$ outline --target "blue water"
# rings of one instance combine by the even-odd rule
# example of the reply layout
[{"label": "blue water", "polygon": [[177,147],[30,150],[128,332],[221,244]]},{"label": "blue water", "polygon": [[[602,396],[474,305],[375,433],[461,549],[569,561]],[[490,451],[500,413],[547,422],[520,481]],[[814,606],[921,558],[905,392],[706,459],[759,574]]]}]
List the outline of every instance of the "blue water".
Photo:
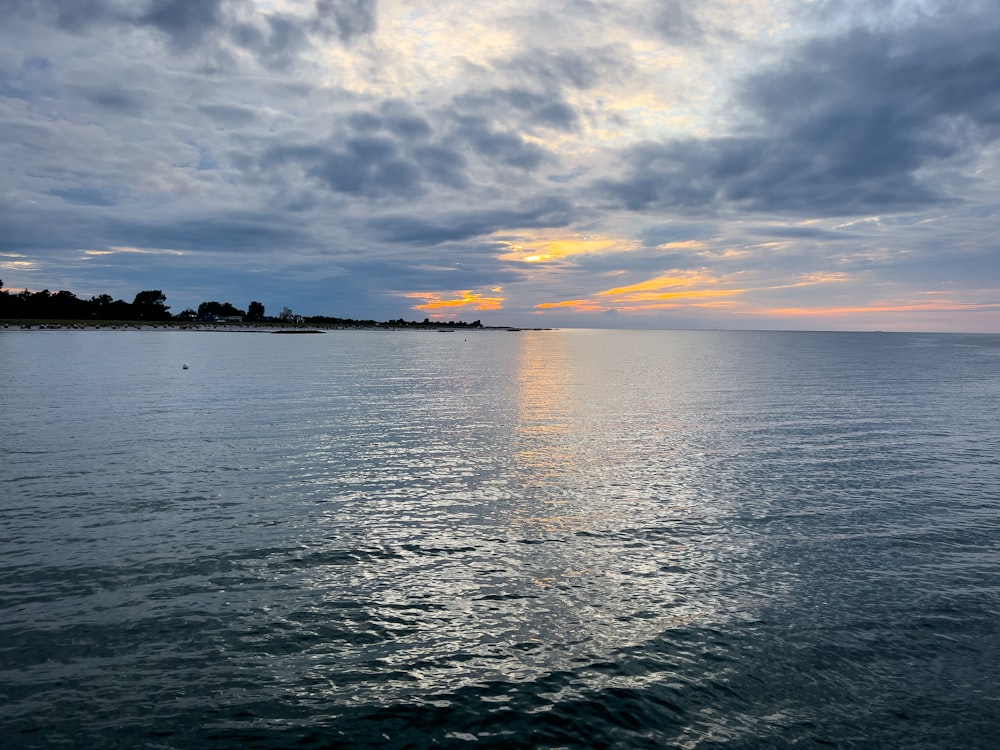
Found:
[{"label": "blue water", "polygon": [[1000,336],[845,333],[551,331],[385,332],[336,331],[314,336],[154,331],[6,331],[0,331],[0,741],[2,747],[189,748],[787,748],[994,748],[1000,735]]}]

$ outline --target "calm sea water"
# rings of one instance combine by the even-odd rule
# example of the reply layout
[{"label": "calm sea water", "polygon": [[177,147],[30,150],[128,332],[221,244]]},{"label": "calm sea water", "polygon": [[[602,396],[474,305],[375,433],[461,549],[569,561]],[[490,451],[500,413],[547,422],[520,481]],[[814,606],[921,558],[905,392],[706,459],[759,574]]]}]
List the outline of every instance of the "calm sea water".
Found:
[{"label": "calm sea water", "polygon": [[1000,336],[888,334],[579,331],[418,333],[338,332],[309,336],[148,331],[0,331],[0,745],[6,747],[249,748],[786,748],[994,748],[1000,734]]}]

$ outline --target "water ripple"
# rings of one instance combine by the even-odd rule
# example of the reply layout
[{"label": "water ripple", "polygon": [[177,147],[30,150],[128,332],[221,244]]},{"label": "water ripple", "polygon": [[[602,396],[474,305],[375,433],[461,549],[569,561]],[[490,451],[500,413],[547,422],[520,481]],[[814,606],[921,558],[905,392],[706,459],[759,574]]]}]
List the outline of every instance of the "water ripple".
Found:
[{"label": "water ripple", "polygon": [[[1000,730],[1000,710],[990,668],[998,657],[1000,441],[993,419],[1000,396],[994,370],[998,337],[576,331],[454,337],[340,332],[324,337],[244,337],[136,332],[113,338],[74,332],[5,338],[0,377],[8,394],[0,482],[9,494],[0,511],[0,732],[11,747],[453,747],[988,747]],[[60,355],[65,367],[41,367]]]}]

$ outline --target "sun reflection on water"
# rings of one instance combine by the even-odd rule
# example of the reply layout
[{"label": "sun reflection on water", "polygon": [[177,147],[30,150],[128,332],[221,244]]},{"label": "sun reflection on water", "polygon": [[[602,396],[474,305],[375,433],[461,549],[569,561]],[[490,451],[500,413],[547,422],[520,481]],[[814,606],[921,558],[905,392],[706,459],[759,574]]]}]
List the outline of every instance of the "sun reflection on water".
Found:
[{"label": "sun reflection on water", "polygon": [[[288,594],[254,616],[262,630],[246,646],[269,655],[277,678],[307,670],[332,700],[390,701],[497,681],[518,682],[587,664],[693,623],[729,617],[733,588],[741,584],[738,550],[717,519],[726,509],[705,448],[707,426],[698,423],[690,402],[697,367],[682,364],[654,371],[634,343],[597,348],[574,332],[522,332],[515,336],[459,342],[450,337],[409,337],[406,344],[428,349],[420,353],[380,351],[388,377],[371,381],[371,362],[339,355],[323,401],[310,401],[308,440],[288,433],[291,444],[260,458],[273,466],[270,491],[305,510],[290,518],[274,505],[272,532],[297,538],[292,552],[264,559],[252,577]],[[602,684],[627,678],[599,671],[585,678]],[[645,371],[639,387],[622,375],[623,369]]]}]

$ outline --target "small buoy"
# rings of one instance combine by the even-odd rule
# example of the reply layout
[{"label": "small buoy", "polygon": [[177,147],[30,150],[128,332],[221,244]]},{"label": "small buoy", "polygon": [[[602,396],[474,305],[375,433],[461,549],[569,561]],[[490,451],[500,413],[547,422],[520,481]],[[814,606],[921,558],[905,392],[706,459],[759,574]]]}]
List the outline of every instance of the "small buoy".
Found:
[{"label": "small buoy", "polygon": [[182,367],[182,369],[186,369],[185,370],[189,369],[189,365],[188,363],[184,363]]}]

